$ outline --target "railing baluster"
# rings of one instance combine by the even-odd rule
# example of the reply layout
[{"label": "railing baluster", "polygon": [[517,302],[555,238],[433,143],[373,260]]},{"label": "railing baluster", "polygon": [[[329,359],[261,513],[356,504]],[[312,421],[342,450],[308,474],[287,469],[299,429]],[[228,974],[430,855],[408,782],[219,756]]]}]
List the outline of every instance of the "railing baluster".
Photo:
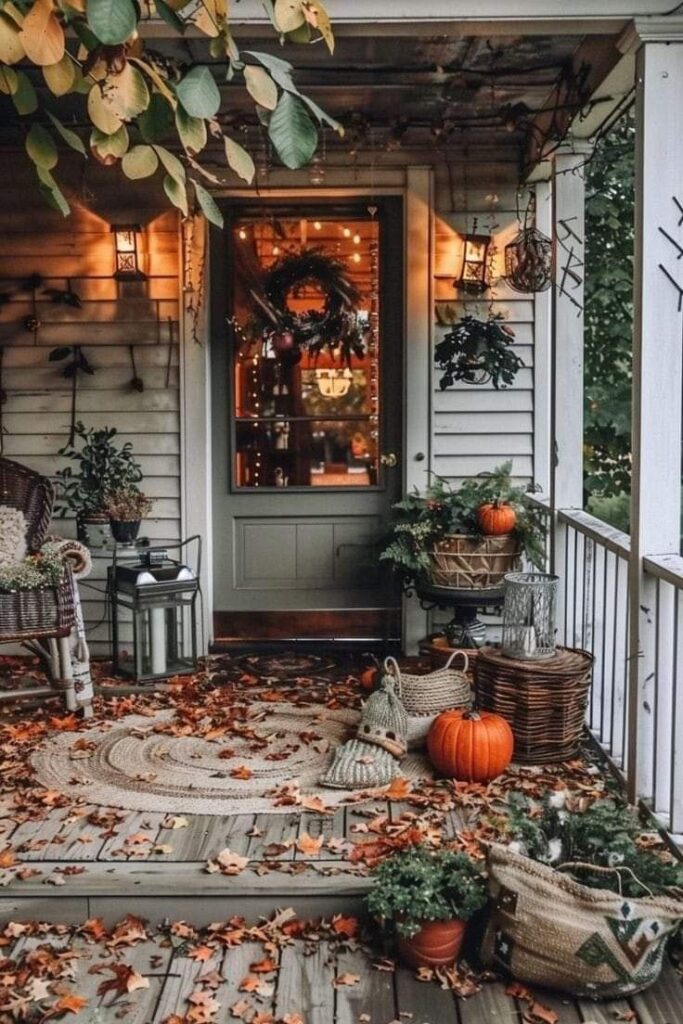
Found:
[{"label": "railing baluster", "polygon": [[681,631],[683,624],[683,603],[680,599],[682,591],[676,587],[673,638],[673,668],[671,694],[671,743],[670,766],[670,831],[679,835],[683,833],[683,702],[679,698],[679,684],[682,676],[680,660],[682,656],[680,641]]}]

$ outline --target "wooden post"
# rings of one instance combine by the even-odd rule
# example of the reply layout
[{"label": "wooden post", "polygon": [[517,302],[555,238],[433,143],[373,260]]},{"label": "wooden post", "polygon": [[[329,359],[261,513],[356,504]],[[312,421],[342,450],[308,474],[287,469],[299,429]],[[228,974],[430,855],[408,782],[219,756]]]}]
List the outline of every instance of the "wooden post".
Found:
[{"label": "wooden post", "polygon": [[[551,503],[554,525],[550,540],[551,570],[567,577],[558,590],[557,620],[560,625],[569,620],[565,614],[565,596],[572,594],[577,581],[572,578],[573,560],[566,557],[568,529],[557,521],[557,510],[583,508],[583,419],[584,363],[583,356],[584,254],[585,144],[578,144],[577,148],[562,145],[555,153],[553,163],[552,201],[553,206],[554,278],[552,314],[551,393]],[[572,643],[569,631],[562,642]]]},{"label": "wooden post", "polygon": [[[552,363],[552,288],[534,294],[534,483],[541,487],[540,496],[546,499],[550,496],[552,459],[551,434],[551,385]],[[548,237],[553,237],[553,218],[552,181],[540,182],[535,185],[535,201],[536,207],[535,226]]]},{"label": "wooden post", "polygon": [[681,173],[683,156],[683,19],[678,17],[636,20],[619,43],[624,52],[637,50],[635,258],[633,376],[631,534],[631,554],[629,568],[630,615],[627,770],[630,797],[652,802],[654,794],[653,748],[654,738],[656,629],[655,618],[656,583],[643,570],[643,558],[648,555],[679,553],[681,504],[681,398],[683,323],[683,179]]},{"label": "wooden post", "polygon": [[[432,293],[433,247],[433,171],[431,167],[414,166],[407,169],[405,221],[406,284],[405,375],[404,406],[405,413],[404,484],[405,490],[424,490],[429,480],[428,471],[431,464],[431,395],[433,375],[432,358],[433,308]],[[403,645],[406,652],[414,652],[427,627],[427,616],[415,597],[403,600]]]}]

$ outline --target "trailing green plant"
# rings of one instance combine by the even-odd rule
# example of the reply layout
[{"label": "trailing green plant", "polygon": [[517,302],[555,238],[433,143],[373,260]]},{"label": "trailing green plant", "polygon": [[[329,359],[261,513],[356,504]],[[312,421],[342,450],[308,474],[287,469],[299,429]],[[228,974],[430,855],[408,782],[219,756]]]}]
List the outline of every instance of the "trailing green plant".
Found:
[{"label": "trailing green plant", "polygon": [[373,886],[367,897],[368,910],[387,930],[408,937],[416,934],[426,921],[467,920],[487,902],[486,884],[481,869],[466,854],[447,850],[431,850],[423,845],[416,845],[407,849],[399,851],[382,861],[373,873]]},{"label": "trailing green plant", "polygon": [[[239,142],[235,118],[223,105],[215,68],[227,64],[223,79],[242,85],[254,105],[254,112],[282,163],[292,169],[307,164],[318,146],[318,126],[326,124],[343,135],[341,126],[295,86],[292,65],[278,56],[256,50],[240,51],[233,32],[233,11],[227,0],[156,0],[152,5],[129,0],[17,0],[0,4],[0,92],[9,97],[18,115],[32,118],[25,137],[25,151],[35,167],[39,188],[49,204],[65,216],[71,209],[53,173],[63,145],[108,167],[117,166],[130,181],[153,176],[160,170],[167,199],[187,217],[192,199],[210,221],[222,226],[222,215],[208,188],[220,184],[217,176],[198,161],[210,138],[219,142],[228,168],[250,185],[256,176],[253,157]],[[262,0],[263,12],[277,39],[299,44],[321,42],[333,53],[335,37],[322,0]],[[180,46],[179,57],[147,50],[145,26],[154,12],[175,38],[193,32],[206,40],[207,60],[187,63],[188,50]],[[85,138],[69,124],[74,119],[89,126]],[[46,90],[35,88],[37,71]]]},{"label": "trailing green plant", "polygon": [[25,591],[55,587],[59,585],[64,573],[64,560],[57,545],[47,542],[38,553],[26,556],[21,562],[10,565],[0,565],[0,591],[6,592],[15,591]]},{"label": "trailing green plant", "polygon": [[123,522],[135,522],[144,518],[152,509],[153,501],[136,487],[129,487],[114,491],[109,496],[106,503],[106,511],[112,520]]},{"label": "trailing green plant", "polygon": [[517,373],[524,365],[520,357],[510,349],[514,339],[514,332],[504,321],[504,316],[500,313],[491,315],[485,321],[468,314],[454,323],[435,347],[435,361],[442,374],[439,383],[442,390],[452,386],[457,381],[477,385],[492,384],[496,390],[512,384]]},{"label": "trailing green plant", "polygon": [[[654,895],[661,895],[683,887],[683,863],[670,857],[662,857],[638,842],[644,831],[643,825],[632,808],[615,800],[599,800],[582,812],[565,809],[562,795],[552,794],[537,804],[521,794],[511,794],[508,798],[508,834],[520,853],[560,870],[585,886],[619,892],[631,897],[643,897],[649,891]],[[590,866],[597,869],[591,873]]]},{"label": "trailing green plant", "polygon": [[466,480],[455,490],[444,478],[436,477],[423,495],[416,490],[394,505],[394,515],[379,559],[389,562],[408,587],[429,571],[431,563],[431,551],[436,543],[455,533],[465,534],[474,538],[484,536],[476,516],[481,505],[497,501],[511,505],[516,513],[516,524],[512,532],[517,538],[529,562],[539,570],[545,567],[545,550],[544,545],[546,530],[544,518],[529,500],[529,494],[524,488],[513,485],[511,478],[512,462],[506,462],[491,471]]},{"label": "trailing green plant", "polygon": [[117,491],[128,491],[143,479],[142,469],[133,454],[131,441],[119,446],[115,441],[117,429],[106,427],[100,429],[88,428],[79,420],[75,427],[76,440],[74,444],[68,443],[59,452],[75,463],[75,469],[69,464],[56,473],[59,499],[57,514],[63,517],[69,510],[79,514],[106,514],[110,496]]}]

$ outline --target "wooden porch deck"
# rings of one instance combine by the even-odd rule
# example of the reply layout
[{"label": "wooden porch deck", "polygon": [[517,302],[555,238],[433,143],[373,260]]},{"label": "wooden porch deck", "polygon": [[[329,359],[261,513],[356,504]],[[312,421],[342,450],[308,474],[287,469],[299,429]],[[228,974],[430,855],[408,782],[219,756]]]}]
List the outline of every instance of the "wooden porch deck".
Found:
[{"label": "wooden porch deck", "polygon": [[[233,947],[218,940],[210,925],[240,915],[252,926],[279,908],[292,908],[300,920],[362,916],[362,897],[369,887],[366,858],[357,858],[354,851],[382,834],[417,827],[437,830],[443,838],[477,833],[482,805],[464,798],[457,807],[420,800],[420,794],[343,806],[328,814],[305,810],[224,816],[125,811],[73,800],[33,805],[30,779],[19,815],[6,812],[0,820],[0,934],[8,922],[49,922],[39,931],[10,928],[0,955],[21,962],[33,948],[46,945],[77,952],[67,989],[88,1001],[68,1018],[87,1024],[123,1020],[129,1024],[181,1024],[241,1020],[249,1024],[613,1024],[616,1020],[644,1024],[679,1024],[683,1019],[683,993],[679,973],[669,964],[657,986],[633,999],[597,1004],[539,991],[509,993],[504,982],[489,980],[467,998],[462,995],[481,983],[460,975],[424,982],[404,968],[377,962],[377,955],[323,927],[274,942],[252,933]],[[131,912],[149,922],[144,940],[118,944],[104,935],[96,939],[82,924],[100,919],[110,931]],[[6,798],[16,785],[26,787],[22,760],[4,739],[0,777]],[[206,864],[225,848],[249,861],[238,874],[208,873]],[[97,993],[103,981],[121,976],[105,965],[137,971],[132,991]],[[41,720],[41,711],[16,712],[10,718],[16,726]],[[272,972],[249,972],[267,954],[275,962]],[[330,696],[329,683],[307,680],[313,690]],[[594,770],[581,776],[581,785],[601,784]],[[342,678],[334,684],[335,701],[349,688]],[[203,1003],[213,998],[221,1005],[210,1014]],[[542,1008],[540,1017],[532,1012],[534,999]],[[518,777],[527,786],[534,774]]]}]

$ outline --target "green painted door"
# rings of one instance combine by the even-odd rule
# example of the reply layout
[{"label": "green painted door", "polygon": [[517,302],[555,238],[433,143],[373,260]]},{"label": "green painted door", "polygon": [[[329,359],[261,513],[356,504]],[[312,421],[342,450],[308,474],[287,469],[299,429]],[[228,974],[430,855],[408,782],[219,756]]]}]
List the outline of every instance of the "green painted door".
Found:
[{"label": "green painted door", "polygon": [[399,605],[396,589],[377,563],[375,543],[393,502],[400,498],[402,474],[403,330],[403,232],[401,199],[352,203],[294,202],[253,206],[227,205],[225,232],[214,234],[211,253],[214,582],[217,635],[232,635],[231,621],[248,614],[257,636],[259,618],[277,623],[277,613],[301,612],[311,615],[347,609],[391,609]]}]

